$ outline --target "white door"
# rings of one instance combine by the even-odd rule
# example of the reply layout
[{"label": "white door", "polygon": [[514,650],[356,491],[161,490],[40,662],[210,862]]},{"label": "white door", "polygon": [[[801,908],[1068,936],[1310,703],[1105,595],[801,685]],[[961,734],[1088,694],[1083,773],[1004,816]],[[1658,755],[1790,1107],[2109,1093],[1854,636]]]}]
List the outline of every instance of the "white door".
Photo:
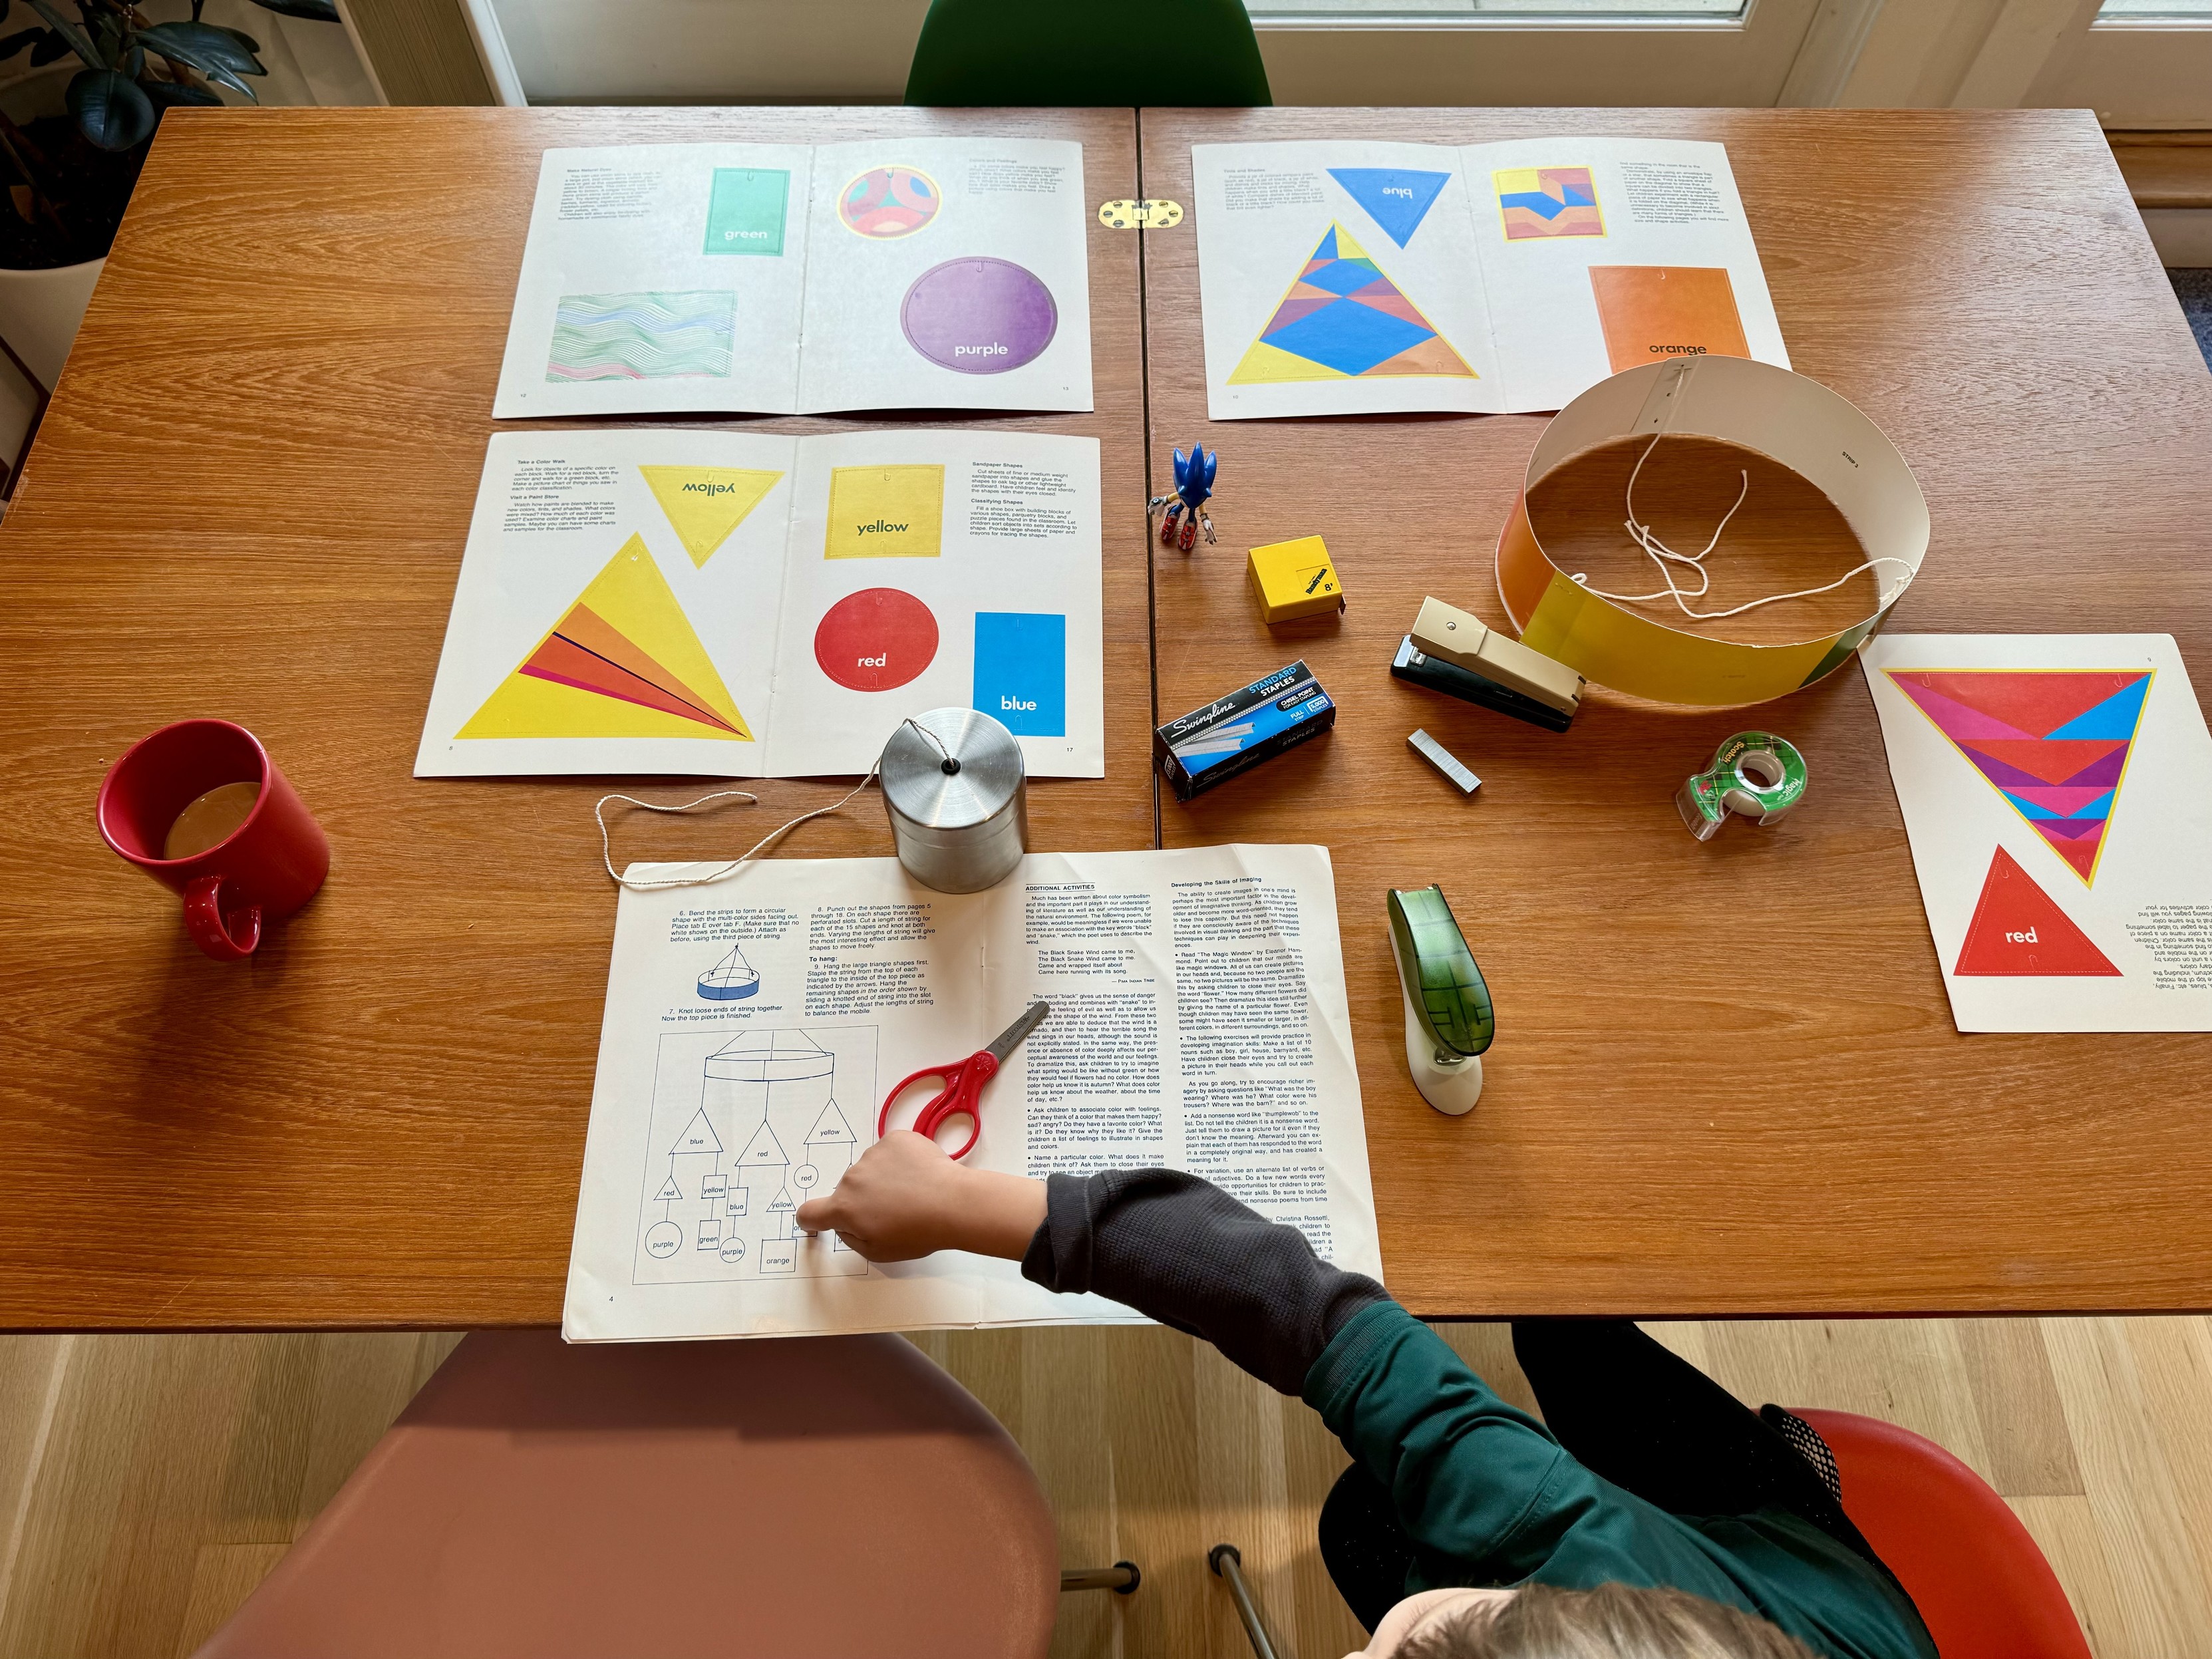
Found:
[{"label": "white door", "polygon": [[2076,19],[2060,38],[2022,102],[2031,106],[2094,108],[2105,127],[2120,129],[2212,127],[2212,0],[2105,0],[2094,12]]}]

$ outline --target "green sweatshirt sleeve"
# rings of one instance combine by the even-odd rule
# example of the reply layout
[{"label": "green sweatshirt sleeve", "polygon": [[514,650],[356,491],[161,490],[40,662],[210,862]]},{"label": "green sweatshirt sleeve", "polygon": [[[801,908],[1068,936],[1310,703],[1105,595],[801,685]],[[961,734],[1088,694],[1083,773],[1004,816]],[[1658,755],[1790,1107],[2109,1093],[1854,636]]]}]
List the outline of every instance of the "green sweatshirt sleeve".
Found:
[{"label": "green sweatshirt sleeve", "polygon": [[1796,1516],[1771,1510],[1748,1516],[1676,1517],[1601,1479],[1566,1453],[1537,1419],[1502,1401],[1440,1338],[1393,1301],[1369,1305],[1344,1324],[1308,1372],[1302,1394],[1352,1455],[1390,1492],[1400,1522],[1419,1551],[1407,1592],[1452,1585],[1511,1585],[1532,1579],[1571,1589],[1610,1582],[1679,1589],[1763,1617],[1832,1659],[1935,1659],[1918,1620],[1851,1552]]}]

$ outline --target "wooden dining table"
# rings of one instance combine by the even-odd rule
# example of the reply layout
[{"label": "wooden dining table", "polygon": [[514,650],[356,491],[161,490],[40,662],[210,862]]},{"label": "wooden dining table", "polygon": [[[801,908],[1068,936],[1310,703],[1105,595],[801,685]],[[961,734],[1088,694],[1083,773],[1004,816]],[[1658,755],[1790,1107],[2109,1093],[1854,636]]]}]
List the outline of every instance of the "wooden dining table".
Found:
[{"label": "wooden dining table", "polygon": [[[1725,142],[1794,364],[1872,415],[1917,471],[1936,528],[1896,630],[2171,632],[2199,684],[2212,683],[2212,387],[2108,151],[2087,113],[1625,110],[949,111],[797,109],[173,111],[167,116],[0,533],[0,647],[14,672],[0,752],[15,803],[0,827],[15,897],[0,938],[0,1328],[452,1328],[555,1322],[560,1314],[615,905],[592,809],[611,790],[677,801],[720,786],[632,777],[416,781],[410,770],[474,497],[540,153],[550,145],[981,133],[1079,139],[1088,198],[1191,201],[1192,143],[1299,137],[1458,143],[1571,131]],[[2212,1036],[1960,1036],[1951,1024],[1869,696],[1855,665],[1757,714],[1810,757],[1814,788],[1786,825],[1694,842],[1670,802],[1741,714],[1668,712],[1594,690],[1570,732],[1546,732],[1401,684],[1388,661],[1425,592],[1502,622],[1488,562],[1541,416],[1207,421],[1194,221],[1167,229],[1089,228],[1093,412],[713,419],[724,428],[807,433],[918,422],[1097,437],[1104,516],[1106,776],[1030,784],[1031,845],[1064,850],[1316,841],[1332,851],[1386,1278],[1421,1316],[1915,1313],[2212,1307]],[[91,822],[104,769],[148,730],[201,714],[234,718],[259,734],[331,836],[330,885],[242,967],[202,958],[164,894],[112,857]],[[1495,992],[1500,1026],[1481,1105],[1464,1119],[1430,1111],[1408,1081],[1382,912],[1388,888],[1443,884]],[[1187,805],[1156,787],[1151,726],[1301,656],[1340,706],[1333,733]],[[760,799],[685,818],[614,818],[615,858],[720,856],[851,787],[843,778],[745,784]],[[1350,597],[1342,617],[1267,629],[1245,588],[1246,547],[1324,533]],[[1166,484],[1169,445],[1220,446],[1217,545],[1183,555],[1152,544],[1143,501]],[[886,854],[882,808],[866,797],[778,848],[792,857]],[[1406,747],[1418,725],[1473,763],[1484,786],[1464,799]]]},{"label": "wooden dining table", "polygon": [[[479,1327],[558,1322],[616,909],[592,807],[610,791],[676,802],[732,786],[700,779],[599,777],[415,780],[411,769],[489,435],[547,422],[493,422],[491,408],[543,150],[558,146],[994,133],[1080,141],[1089,197],[1135,195],[1133,111],[399,109],[182,110],[166,118],[0,534],[0,650],[15,667],[0,756],[17,799],[0,833],[19,897],[0,945],[0,1328]],[[1154,839],[1138,237],[1087,220],[1094,410],[1082,415],[886,415],[599,422],[808,433],[922,422],[1096,437],[1109,515],[1103,544],[1106,775],[1035,782],[1028,798],[1035,844],[1085,849],[1146,847]],[[173,719],[234,719],[258,735],[328,833],[334,860],[327,887],[242,966],[207,961],[185,939],[174,901],[108,852],[93,823],[103,770],[134,739]],[[746,781],[757,798],[682,818],[609,810],[616,859],[731,857],[788,818],[845,795],[853,779]],[[791,856],[884,855],[891,849],[882,805],[872,793],[793,832],[778,848]]]},{"label": "wooden dining table", "polygon": [[[1388,1285],[1423,1316],[1850,1314],[2212,1307],[2212,1034],[1962,1036],[1954,1028],[1869,693],[1856,665],[1758,710],[1664,710],[1593,689],[1567,733],[1547,732],[1394,680],[1389,663],[1428,593],[1503,625],[1492,556],[1544,416],[1207,421],[1195,237],[1170,232],[1146,236],[1147,398],[1154,439],[1219,445],[1218,549],[1153,558],[1158,698],[1170,717],[1302,657],[1340,708],[1335,731],[1194,802],[1164,802],[1164,845],[1299,838],[1331,848]],[[2096,123],[2087,112],[1283,109],[1141,112],[1146,192],[1189,202],[1193,144],[1299,138],[1465,143],[1575,131],[1724,143],[1795,369],[1851,399],[1899,446],[1927,495],[1933,539],[1890,631],[2172,633],[2198,687],[2212,686],[2212,383]],[[1388,890],[1441,884],[1495,997],[1498,1027],[1480,1106],[1462,1119],[1430,1110],[1410,1085],[1383,906]],[[1684,830],[1673,796],[1728,735],[1754,726],[1781,733],[1808,762],[1805,802],[1768,830],[1735,823],[1702,845]],[[1244,548],[1323,533],[1348,600],[1341,617],[1267,629],[1246,590]],[[1469,799],[1407,747],[1412,730],[1427,730],[1483,779]]]}]

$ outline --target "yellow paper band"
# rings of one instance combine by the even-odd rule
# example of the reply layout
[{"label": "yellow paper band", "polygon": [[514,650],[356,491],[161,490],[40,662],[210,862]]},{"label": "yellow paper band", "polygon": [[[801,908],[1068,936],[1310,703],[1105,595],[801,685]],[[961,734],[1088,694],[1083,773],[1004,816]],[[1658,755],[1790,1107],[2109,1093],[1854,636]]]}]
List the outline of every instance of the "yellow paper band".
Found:
[{"label": "yellow paper band", "polygon": [[[1495,562],[1501,600],[1524,643],[1602,685],[1656,702],[1714,708],[1760,702],[1786,695],[1830,673],[1876,630],[1917,573],[1929,538],[1925,499],[1904,459],[1869,419],[1835,392],[1789,371],[1747,360],[1713,357],[1673,362],[1631,369],[1593,387],[1560,410],[1539,439],[1527,470],[1523,490],[1501,533]],[[1881,608],[1859,623],[1820,638],[1777,646],[1738,643],[1690,634],[1588,591],[1557,567],[1540,546],[1527,514],[1528,491],[1559,466],[1598,444],[1660,432],[1716,438],[1755,450],[1808,478],[1838,507],[1869,554],[1899,562],[1875,567]]]}]

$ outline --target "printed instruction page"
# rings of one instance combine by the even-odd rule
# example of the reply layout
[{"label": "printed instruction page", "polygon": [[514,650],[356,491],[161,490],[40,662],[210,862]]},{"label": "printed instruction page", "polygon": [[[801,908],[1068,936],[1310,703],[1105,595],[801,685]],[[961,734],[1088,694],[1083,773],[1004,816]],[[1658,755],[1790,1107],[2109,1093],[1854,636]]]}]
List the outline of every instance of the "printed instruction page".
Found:
[{"label": "printed instruction page", "polygon": [[1215,419],[1422,411],[1504,412],[1554,410],[1609,374],[1669,356],[1729,355],[1788,367],[1788,356],[1723,145],[1679,140],[1559,137],[1455,148],[1336,141],[1193,146],[1210,416]]},{"label": "printed instruction page", "polygon": [[2212,738],[2171,635],[1881,635],[1861,647],[1860,661],[1875,704],[1927,916],[1957,1028],[1962,1031],[2199,1031],[2212,1030]]},{"label": "printed instruction page", "polygon": [[866,773],[902,717],[952,705],[988,712],[1016,734],[1034,776],[1103,775],[1102,601],[1098,444],[1093,438],[924,428],[809,436],[622,428],[501,433],[491,438],[415,770],[421,776],[625,772],[775,777]]},{"label": "printed instruction page", "polygon": [[[873,1266],[830,1235],[801,1236],[792,1217],[873,1143],[885,1096],[904,1077],[981,1050],[1038,998],[1051,1010],[982,1092],[982,1125],[971,1165],[1026,1175],[1166,1165],[1200,1174],[1275,1220],[1298,1225],[1325,1258],[1382,1277],[1329,856],[1321,847],[1241,845],[1199,849],[1030,856],[995,889],[957,896],[921,887],[895,860],[759,860],[710,885],[622,892],[569,1274],[563,1334],[574,1341],[1138,1321],[1129,1309],[1095,1296],[1055,1296],[1023,1279],[1017,1263],[950,1252],[913,1263]],[[711,866],[634,865],[633,878],[701,873]],[[900,1101],[905,1125],[934,1090],[921,1085]]]},{"label": "printed instruction page", "polygon": [[1082,146],[1062,140],[933,138],[855,142],[829,145],[694,144],[548,149],[544,155],[494,410],[498,417],[718,411],[793,412],[890,408],[1089,410],[1092,405]]}]

